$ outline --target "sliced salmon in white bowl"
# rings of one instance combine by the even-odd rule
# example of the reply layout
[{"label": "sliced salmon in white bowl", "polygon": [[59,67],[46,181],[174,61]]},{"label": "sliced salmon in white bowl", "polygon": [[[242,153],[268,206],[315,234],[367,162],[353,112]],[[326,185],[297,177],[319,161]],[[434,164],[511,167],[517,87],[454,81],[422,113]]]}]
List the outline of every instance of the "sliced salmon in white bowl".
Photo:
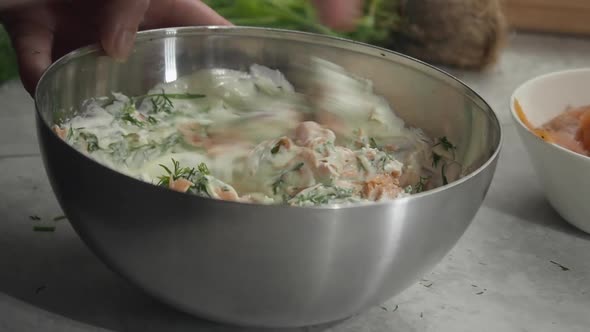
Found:
[{"label": "sliced salmon in white bowl", "polygon": [[581,230],[590,233],[590,68],[585,68],[551,73],[531,79],[516,89],[511,98],[511,112],[518,131],[549,202],[564,219]]}]

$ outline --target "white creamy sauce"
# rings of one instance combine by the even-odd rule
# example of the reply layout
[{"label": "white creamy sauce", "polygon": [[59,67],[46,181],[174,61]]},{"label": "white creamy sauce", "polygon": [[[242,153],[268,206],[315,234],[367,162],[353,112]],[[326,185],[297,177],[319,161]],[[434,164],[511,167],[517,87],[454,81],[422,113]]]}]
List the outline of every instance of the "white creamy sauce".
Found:
[{"label": "white creamy sauce", "polygon": [[77,116],[53,127],[55,132],[69,144],[100,163],[129,176],[179,191],[219,199],[268,204],[285,204],[307,206],[377,201],[397,198],[428,189],[448,180],[443,172],[446,165],[457,165],[452,160],[454,146],[443,139],[430,141],[420,129],[407,127],[383,98],[374,94],[370,81],[352,76],[336,65],[316,58],[312,78],[315,93],[310,98],[298,93],[279,71],[253,64],[247,72],[219,68],[201,70],[170,83],[159,84],[143,96],[130,97],[114,92],[111,97],[88,100]]}]

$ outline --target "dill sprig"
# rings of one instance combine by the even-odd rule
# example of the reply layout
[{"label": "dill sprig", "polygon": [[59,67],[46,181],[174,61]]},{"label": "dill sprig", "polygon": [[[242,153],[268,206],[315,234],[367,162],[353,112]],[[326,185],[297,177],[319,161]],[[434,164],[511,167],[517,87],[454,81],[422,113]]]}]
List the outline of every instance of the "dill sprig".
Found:
[{"label": "dill sprig", "polygon": [[80,132],[79,135],[83,138],[87,145],[87,151],[89,152],[93,152],[99,149],[98,140],[97,136],[91,133],[84,132]]},{"label": "dill sprig", "polygon": [[134,98],[135,101],[140,101],[146,98],[149,98],[152,106],[152,112],[155,113],[161,113],[161,112],[169,114],[173,112],[174,106],[172,99],[178,99],[182,100],[197,99],[207,97],[203,94],[183,93],[166,93],[163,88],[161,93],[152,94],[148,94],[140,96]]},{"label": "dill sprig", "polygon": [[275,145],[273,147],[270,152],[271,152],[272,155],[277,154],[280,150],[281,146],[284,146],[286,144],[284,139],[279,139]]},{"label": "dill sprig", "polygon": [[319,205],[328,204],[336,200],[351,199],[355,192],[351,189],[338,187],[333,185],[322,185],[311,191],[304,194],[297,195],[294,199],[296,205],[300,205],[308,202],[314,205]]},{"label": "dill sprig", "polygon": [[162,112],[170,114],[173,110],[174,106],[169,96],[166,95],[163,89],[161,94],[151,95],[150,100],[152,104],[152,112],[154,113],[158,113]]},{"label": "dill sprig", "polygon": [[420,193],[424,191],[428,182],[430,179],[430,177],[421,176],[419,181],[413,188],[414,193]]},{"label": "dill sprig", "polygon": [[371,137],[370,139],[369,137],[369,146],[374,149],[379,149],[379,147],[375,139],[376,138]]},{"label": "dill sprig", "polygon": [[173,166],[172,170],[166,166],[161,164],[159,166],[165,170],[166,174],[158,177],[158,186],[169,187],[170,185],[170,180],[175,181],[182,178],[192,182],[193,184],[188,191],[195,194],[204,195],[210,197],[208,189],[209,181],[207,177],[211,173],[205,163],[201,163],[195,168],[185,167],[181,167],[179,161],[172,159]]},{"label": "dill sprig", "polygon": [[275,182],[273,182],[272,186],[273,194],[277,195],[279,193],[280,189],[284,184],[285,183],[284,178],[288,173],[293,172],[299,171],[305,164],[301,162],[297,164],[292,168],[282,173]]},{"label": "dill sprig", "polygon": [[190,179],[196,171],[194,168],[180,167],[180,162],[176,160],[172,159],[173,169],[171,170],[166,166],[162,164],[158,165],[165,170],[166,174],[158,177],[159,182],[158,183],[159,186],[164,186],[168,187],[171,180],[175,181],[181,178]]},{"label": "dill sprig", "polygon": [[447,185],[449,182],[446,175],[446,168],[447,164],[446,163],[442,165],[441,171],[442,181],[443,185]]},{"label": "dill sprig", "polygon": [[448,137],[444,136],[440,138],[439,139],[437,143],[432,146],[435,147],[440,145],[447,151],[452,151],[457,149],[457,146],[452,144],[447,138]]},{"label": "dill sprig", "polygon": [[437,168],[442,158],[442,156],[434,152],[433,151],[432,156],[433,161],[432,163],[433,167]]},{"label": "dill sprig", "polygon": [[143,127],[144,125],[144,123],[140,120],[136,118],[130,113],[124,113],[121,117],[122,120],[127,122],[138,127]]}]

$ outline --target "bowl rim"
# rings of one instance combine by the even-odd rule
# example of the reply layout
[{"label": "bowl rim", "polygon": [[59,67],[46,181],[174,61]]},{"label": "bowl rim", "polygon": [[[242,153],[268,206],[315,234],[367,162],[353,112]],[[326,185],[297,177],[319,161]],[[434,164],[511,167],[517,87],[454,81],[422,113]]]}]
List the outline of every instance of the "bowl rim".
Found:
[{"label": "bowl rim", "polygon": [[[524,89],[528,88],[541,81],[552,78],[568,76],[572,74],[582,73],[586,73],[590,74],[590,67],[579,67],[581,68],[568,69],[555,71],[533,77],[520,84],[512,93],[510,99],[510,111],[513,121],[525,131],[527,135],[531,136],[552,149],[561,153],[582,161],[590,162],[590,156],[586,156],[575,152],[556,144],[545,141],[536,135],[525,125],[517,114],[514,106],[516,101],[520,102],[517,97]],[[526,115],[526,110],[522,112]]]},{"label": "bowl rim", "polygon": [[[367,51],[372,50],[378,52],[384,57],[388,55],[405,60],[432,71],[439,75],[439,79],[451,84],[457,84],[476,97],[477,102],[482,104],[493,125],[497,128],[497,144],[491,156],[480,166],[464,177],[445,185],[423,192],[393,199],[376,202],[368,202],[311,206],[292,206],[285,204],[269,204],[228,201],[177,192],[167,188],[163,188],[142,180],[126,175],[96,161],[71,146],[59,138],[44,119],[40,111],[39,98],[39,88],[50,75],[71,60],[91,53],[106,54],[100,44],[96,43],[76,49],[62,56],[51,64],[43,73],[37,83],[34,95],[35,111],[40,123],[62,144],[76,153],[109,172],[125,177],[139,183],[151,186],[155,190],[161,190],[173,194],[185,196],[190,195],[194,200],[212,203],[220,203],[245,207],[249,207],[277,209],[336,210],[356,209],[366,207],[382,207],[419,199],[419,198],[434,195],[452,188],[460,186],[481,174],[498,160],[504,141],[504,130],[496,113],[487,101],[478,93],[460,79],[445,71],[423,61],[401,53],[381,47],[345,38],[308,32],[274,28],[241,26],[226,26],[206,25],[204,26],[185,26],[143,30],[138,32],[134,44],[166,38],[208,34],[219,32],[229,34],[250,33],[252,37],[259,33],[267,33],[274,34],[278,37],[290,37],[330,43],[334,46],[351,49],[355,46],[360,49],[356,51]],[[270,38],[270,36],[260,36],[264,38]]]}]

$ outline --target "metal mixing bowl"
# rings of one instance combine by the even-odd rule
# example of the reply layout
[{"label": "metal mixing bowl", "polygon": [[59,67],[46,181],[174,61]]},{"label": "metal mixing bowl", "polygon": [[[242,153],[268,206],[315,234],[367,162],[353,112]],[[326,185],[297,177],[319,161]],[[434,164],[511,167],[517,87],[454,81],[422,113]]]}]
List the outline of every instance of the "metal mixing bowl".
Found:
[{"label": "metal mixing bowl", "polygon": [[[65,56],[50,67],[39,83],[36,94],[37,124],[40,144],[46,169],[54,191],[65,213],[80,236],[106,264],[152,295],[182,310],[205,318],[233,324],[272,327],[303,326],[342,319],[385,301],[415,282],[445,256],[464,232],[481,205],[494,173],[501,143],[501,126],[490,107],[471,89],[447,74],[413,59],[382,49],[340,39],[303,33],[266,29],[231,27],[200,27],[156,30],[140,33],[132,56],[124,64],[113,60],[94,47],[84,48]],[[305,75],[298,75],[297,65],[311,54],[344,66],[347,70],[373,81],[376,92],[389,100],[398,114],[410,124],[424,129],[432,137],[446,136],[458,146],[456,156],[469,172],[465,177],[446,186],[407,198],[366,206],[308,208],[246,204],[213,200],[170,191],[120,174],[93,161],[63,142],[49,129],[57,117],[74,114],[83,100],[117,91],[130,95],[140,95],[159,82],[170,81],[204,67],[226,67],[246,70],[253,62],[280,69],[297,86],[304,84]]]}]

